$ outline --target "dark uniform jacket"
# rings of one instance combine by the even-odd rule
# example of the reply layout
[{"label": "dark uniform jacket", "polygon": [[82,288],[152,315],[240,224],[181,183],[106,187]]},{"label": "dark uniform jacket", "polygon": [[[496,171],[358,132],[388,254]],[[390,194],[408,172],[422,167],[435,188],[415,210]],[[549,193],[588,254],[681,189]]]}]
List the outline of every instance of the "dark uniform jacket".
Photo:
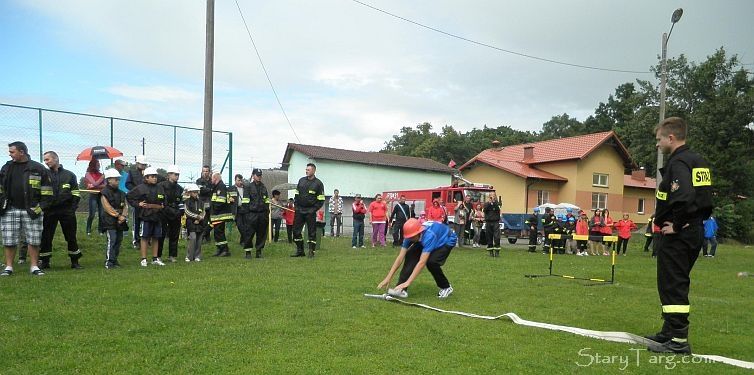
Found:
[{"label": "dark uniform jacket", "polygon": [[[215,185],[210,185],[212,193],[211,198],[211,212],[210,221],[214,222],[223,221],[233,221],[234,219],[231,203],[228,202],[228,190],[224,182],[221,180]],[[200,192],[201,194],[201,187]]]},{"label": "dark uniform jacket", "polygon": [[75,212],[78,206],[80,199],[80,194],[77,179],[74,173],[65,169],[60,165],[57,171],[49,170],[53,192],[53,197],[49,207],[44,212],[54,211],[59,212]]},{"label": "dark uniform jacket", "polygon": [[138,169],[134,165],[128,172],[126,179],[125,185],[128,190],[133,190],[137,186],[143,183],[144,178],[143,177],[143,171]]},{"label": "dark uniform jacket", "polygon": [[396,222],[400,224],[405,223],[408,219],[412,217],[411,214],[411,210],[407,203],[397,203],[394,207],[390,219],[391,222]]},{"label": "dark uniform jacket", "polygon": [[199,188],[199,199],[203,202],[210,202],[212,195],[213,191],[212,187],[211,180],[206,180],[200,177],[194,182]]},{"label": "dark uniform jacket", "polygon": [[161,213],[164,219],[171,220],[179,220],[183,214],[184,205],[183,202],[183,188],[179,185],[166,180],[157,184],[161,188],[164,193],[164,207]]},{"label": "dark uniform jacket", "polygon": [[682,145],[671,154],[664,168],[660,169],[662,179],[656,195],[657,205],[654,222],[657,226],[662,227],[664,222],[672,222],[674,231],[679,233],[686,224],[699,225],[711,215],[712,209],[712,180],[708,163],[700,156],[689,149],[687,145]]},{"label": "dark uniform jacket", "polygon": [[532,214],[531,216],[526,219],[525,223],[527,226],[528,231],[532,232],[533,230],[535,233],[538,229],[538,217],[536,214]]},{"label": "dark uniform jacket", "polygon": [[553,213],[545,213],[545,214],[541,220],[542,220],[543,225],[543,229],[546,233],[550,233],[554,232],[554,231],[557,226],[557,219]]},{"label": "dark uniform jacket", "polygon": [[[161,208],[157,208],[156,206],[163,207],[165,194],[161,187],[157,184],[149,184],[143,183],[128,192],[127,197],[128,203],[133,207],[138,208],[139,217],[144,221],[156,222],[161,220]],[[140,208],[138,203],[143,201],[155,207]]]},{"label": "dark uniform jacket", "polygon": [[[28,160],[23,166],[22,180],[24,201],[24,207],[29,214],[33,219],[39,217],[43,210],[48,208],[52,202],[53,196],[53,191],[48,170],[41,164],[32,160]],[[7,195],[12,185],[9,176],[11,165],[15,163],[10,159],[0,170],[0,214],[4,213],[8,206]]]},{"label": "dark uniform jacket", "polygon": [[485,218],[485,221],[493,221],[500,222],[500,207],[497,201],[493,202],[487,202],[484,207],[483,210]]},{"label": "dark uniform jacket", "polygon": [[[120,214],[127,203],[126,194],[117,187],[113,188],[107,185],[101,192],[101,196],[105,199],[110,206]],[[109,230],[119,230],[124,231],[128,229],[126,222],[119,224],[118,222],[118,218],[109,214],[105,211],[103,211],[100,223],[100,230],[103,232]]]},{"label": "dark uniform jacket", "polygon": [[256,183],[253,181],[244,186],[244,200],[248,199],[248,211],[254,213],[269,213],[269,204],[270,200],[266,186],[262,182]]},{"label": "dark uniform jacket", "polygon": [[323,205],[325,200],[323,183],[315,177],[310,181],[306,176],[301,178],[298,182],[294,197],[295,211],[303,213],[314,213],[320,209]]},{"label": "dark uniform jacket", "polygon": [[567,234],[573,234],[575,233],[576,223],[576,218],[572,215],[568,215],[564,218],[563,222],[563,226],[565,230],[564,233]]},{"label": "dark uniform jacket", "polygon": [[[204,210],[203,204],[198,198],[194,198],[188,197],[185,202],[186,228],[188,232],[201,233],[204,231],[206,222],[204,219],[204,215],[206,214]],[[199,221],[198,225],[193,221]]]}]

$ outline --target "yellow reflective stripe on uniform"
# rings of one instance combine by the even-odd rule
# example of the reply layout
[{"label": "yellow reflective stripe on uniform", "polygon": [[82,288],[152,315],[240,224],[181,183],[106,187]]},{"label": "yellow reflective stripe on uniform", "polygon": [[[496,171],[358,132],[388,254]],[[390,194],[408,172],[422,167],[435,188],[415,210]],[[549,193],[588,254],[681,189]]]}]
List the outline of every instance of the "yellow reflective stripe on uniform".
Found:
[{"label": "yellow reflective stripe on uniform", "polygon": [[692,183],[694,187],[701,186],[710,186],[712,185],[710,169],[706,168],[692,168]]},{"label": "yellow reflective stripe on uniform", "polygon": [[228,196],[232,196],[234,197],[238,196],[237,192],[233,191],[229,191],[228,194]]},{"label": "yellow reflective stripe on uniform", "polygon": [[270,200],[267,196],[266,198],[265,196],[264,203],[268,204],[272,202]]},{"label": "yellow reflective stripe on uniform", "polygon": [[232,212],[227,214],[210,215],[210,220],[214,222],[225,221],[230,221],[234,220]]},{"label": "yellow reflective stripe on uniform", "polygon": [[42,208],[38,205],[37,206],[33,208],[33,210],[36,214],[40,214],[42,212]]},{"label": "yellow reflective stripe on uniform", "polygon": [[37,255],[40,257],[50,257],[52,256],[52,252],[51,251],[49,252],[41,252]]},{"label": "yellow reflective stripe on uniform", "polygon": [[157,199],[164,199],[164,195],[160,194],[157,194]]},{"label": "yellow reflective stripe on uniform", "polygon": [[226,198],[221,196],[213,195],[211,199],[214,202],[226,203],[227,202]]},{"label": "yellow reflective stripe on uniform", "polygon": [[214,243],[217,245],[215,246],[220,246],[228,244],[227,243],[227,241],[220,241],[222,242],[218,242]]},{"label": "yellow reflective stripe on uniform", "polygon": [[242,204],[246,203],[250,203],[250,198],[242,198],[241,201]]},{"label": "yellow reflective stripe on uniform", "polygon": [[34,179],[30,178],[29,181],[29,185],[30,185],[34,188],[39,188],[41,185],[41,180],[37,179]]},{"label": "yellow reflective stripe on uniform", "polygon": [[308,193],[313,195],[316,194],[316,191],[312,190],[309,190]]},{"label": "yellow reflective stripe on uniform", "polygon": [[71,190],[71,194],[74,196],[79,196],[80,198],[80,191],[78,190]]},{"label": "yellow reflective stripe on uniform", "polygon": [[46,186],[42,186],[41,189],[41,195],[45,196],[48,195],[53,195],[53,191],[52,187]]},{"label": "yellow reflective stripe on uniform", "polygon": [[61,189],[70,189],[70,184],[62,184],[61,187]]},{"label": "yellow reflective stripe on uniform", "polygon": [[324,201],[325,200],[325,196],[323,195],[318,195],[317,197],[317,201],[318,200]]},{"label": "yellow reflective stripe on uniform", "polygon": [[663,305],[662,308],[662,312],[665,313],[689,313],[690,311],[690,306],[688,305]]},{"label": "yellow reflective stripe on uniform", "polygon": [[665,192],[657,191],[656,196],[657,199],[662,200],[667,200],[667,193]]},{"label": "yellow reflective stripe on uniform", "polygon": [[688,342],[688,339],[684,338],[672,338],[671,341],[679,343],[684,343]]}]

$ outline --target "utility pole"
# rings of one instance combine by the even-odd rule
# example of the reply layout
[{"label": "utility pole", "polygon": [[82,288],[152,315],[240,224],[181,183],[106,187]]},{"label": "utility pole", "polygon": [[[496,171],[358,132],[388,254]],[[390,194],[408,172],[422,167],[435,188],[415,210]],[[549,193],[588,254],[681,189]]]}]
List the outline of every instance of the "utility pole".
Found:
[{"label": "utility pole", "polygon": [[207,0],[206,23],[206,41],[205,64],[205,79],[204,102],[203,150],[203,164],[212,167],[212,129],[213,107],[213,80],[214,46],[214,0]]},{"label": "utility pole", "polygon": [[142,143],[142,153],[140,154],[145,155],[145,139],[143,136],[142,140],[141,145]]},{"label": "utility pole", "polygon": [[[674,25],[681,19],[683,12],[683,8],[678,8],[673,13],[671,17],[671,27],[669,33],[663,33],[662,38],[661,72],[660,96],[659,111],[659,122],[662,123],[665,118],[666,104],[667,61],[667,47],[668,41],[673,30]],[[658,147],[657,152],[656,181],[656,192],[659,191],[659,186],[662,180],[660,169],[663,165],[663,157],[662,152]]]}]

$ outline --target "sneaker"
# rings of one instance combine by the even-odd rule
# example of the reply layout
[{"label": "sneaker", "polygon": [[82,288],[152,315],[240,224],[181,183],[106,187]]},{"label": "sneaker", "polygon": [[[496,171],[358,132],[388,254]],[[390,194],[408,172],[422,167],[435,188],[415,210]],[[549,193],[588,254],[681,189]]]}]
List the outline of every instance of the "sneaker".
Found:
[{"label": "sneaker", "polygon": [[76,263],[72,263],[70,267],[72,269],[83,269],[83,265],[82,267],[77,261]]},{"label": "sneaker", "polygon": [[442,289],[438,292],[438,298],[439,298],[443,299],[448,297],[452,294],[453,290],[452,286],[448,286],[450,287]]},{"label": "sneaker", "polygon": [[398,290],[390,288],[389,290],[388,288],[387,294],[393,297],[400,298],[407,298],[408,296],[408,294],[406,290]]},{"label": "sneaker", "polygon": [[356,246],[352,246],[353,250],[354,249],[358,248]]},{"label": "sneaker", "polygon": [[115,267],[115,265],[110,263],[106,263],[105,266],[106,269],[114,269]]},{"label": "sneaker", "polygon": [[648,346],[648,350],[652,352],[659,353],[665,353],[688,354],[688,355],[692,354],[690,345],[688,341],[680,342],[672,340],[662,343],[652,343]]},{"label": "sneaker", "polygon": [[201,262],[201,258],[198,258],[198,257],[193,260],[196,262]]},{"label": "sneaker", "polygon": [[191,260],[187,257],[183,260],[185,260],[185,262],[191,262]]},{"label": "sneaker", "polygon": [[150,263],[154,264],[152,265],[165,266],[165,264],[160,258],[156,258]]},{"label": "sneaker", "polygon": [[11,276],[13,274],[13,270],[9,269],[6,269],[1,272],[0,271],[0,276]]},{"label": "sneaker", "polygon": [[142,259],[140,263],[141,267],[147,267],[148,265],[148,263],[146,259]]},{"label": "sneaker", "polygon": [[41,276],[45,275],[44,271],[43,271],[40,269],[36,269],[31,271],[31,275],[36,276]]},{"label": "sneaker", "polygon": [[169,261],[172,263],[176,263],[177,261],[176,257],[171,257],[173,256],[169,257]]},{"label": "sneaker", "polygon": [[365,248],[367,247],[363,245],[359,248]]}]

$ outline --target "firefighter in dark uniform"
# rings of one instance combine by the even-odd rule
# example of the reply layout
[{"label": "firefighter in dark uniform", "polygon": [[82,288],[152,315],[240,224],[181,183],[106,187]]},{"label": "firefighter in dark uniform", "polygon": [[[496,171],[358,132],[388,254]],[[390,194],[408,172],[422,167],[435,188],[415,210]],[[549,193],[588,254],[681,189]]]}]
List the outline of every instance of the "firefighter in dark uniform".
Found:
[{"label": "firefighter in dark uniform", "polygon": [[244,199],[249,211],[245,214],[248,232],[246,240],[244,244],[245,256],[247,259],[251,259],[251,250],[253,246],[256,249],[255,258],[262,258],[262,251],[266,242],[269,223],[269,210],[270,198],[266,187],[262,182],[262,170],[257,168],[252,171],[252,181],[244,186]]},{"label": "firefighter in dark uniform", "polygon": [[162,217],[162,226],[163,236],[159,238],[158,245],[158,258],[162,259],[162,256],[165,240],[168,241],[169,262],[176,262],[178,254],[178,242],[181,230],[181,218],[184,212],[183,193],[183,188],[177,184],[180,174],[180,169],[176,165],[172,165],[167,168],[168,179],[157,184],[162,187],[165,195],[164,200],[164,207],[161,211]]},{"label": "firefighter in dark uniform", "polygon": [[234,220],[232,209],[232,202],[229,202],[228,190],[226,185],[222,180],[221,175],[219,171],[213,171],[211,179],[211,186],[212,192],[210,210],[211,210],[210,219],[210,223],[212,227],[213,235],[217,251],[213,256],[217,256],[226,257],[231,255],[229,249],[225,231],[225,223]]},{"label": "firefighter in dark uniform", "polygon": [[554,230],[557,224],[557,220],[551,208],[545,208],[545,213],[541,221],[543,225],[544,237],[543,254],[548,254],[552,245],[552,241],[549,237],[550,234],[554,233]]},{"label": "firefighter in dark uniform", "polygon": [[209,212],[211,209],[211,198],[213,194],[210,167],[206,165],[202,167],[201,176],[194,182],[199,188],[199,199],[202,203],[205,214],[204,219],[205,220],[204,231],[202,234],[202,238],[205,242],[209,242],[210,234],[213,228],[209,225],[210,217]]},{"label": "firefighter in dark uniform", "polygon": [[485,222],[485,230],[487,242],[487,249],[490,256],[495,257],[499,257],[500,247],[500,207],[495,192],[492,192],[487,203],[485,205],[483,209]]},{"label": "firefighter in dark uniform", "polygon": [[660,227],[662,232],[657,255],[657,282],[664,323],[661,331],[655,335],[646,337],[656,342],[648,346],[650,351],[659,352],[690,354],[691,350],[688,340],[690,306],[688,297],[690,282],[690,273],[698,256],[703,240],[703,221],[709,217],[712,211],[712,179],[708,163],[685,144],[687,126],[683,118],[671,117],[663,121],[655,128],[657,145],[660,151],[670,155],[664,167],[659,170],[663,176],[656,195],[656,210],[654,223]]},{"label": "firefighter in dark uniform", "polygon": [[[144,177],[143,173],[147,166],[147,161],[145,155],[138,155],[135,159],[135,165],[128,171],[125,183],[125,187],[129,192],[144,182]],[[138,206],[132,207],[133,213],[133,223],[132,244],[134,248],[140,247],[140,238],[141,216],[139,212],[140,208]]]},{"label": "firefighter in dark uniform", "polygon": [[539,208],[535,207],[532,212],[531,216],[526,219],[525,224],[528,230],[529,238],[528,248],[528,252],[536,252],[537,241],[538,231],[538,224],[539,220],[538,216],[539,212]]},{"label": "firefighter in dark uniform", "polygon": [[316,246],[316,213],[323,205],[325,200],[323,183],[315,176],[316,167],[312,162],[306,165],[306,176],[301,178],[298,182],[294,199],[295,205],[295,209],[293,229],[293,237],[296,247],[296,253],[291,257],[301,257],[305,256],[302,232],[304,224],[306,224],[308,237],[308,257],[313,259]]},{"label": "firefighter in dark uniform", "polygon": [[76,211],[80,198],[80,194],[77,179],[74,173],[65,169],[59,163],[59,158],[56,152],[48,151],[43,156],[44,163],[49,167],[53,191],[53,198],[50,206],[44,209],[42,239],[39,257],[39,269],[49,269],[53,248],[52,243],[59,221],[67,246],[68,253],[71,263],[71,268],[81,270],[82,266],[78,263],[82,254],[78,246],[76,234],[77,230]]},{"label": "firefighter in dark uniform", "polygon": [[552,240],[551,244],[553,248],[553,254],[565,254],[565,240],[562,236],[566,236],[566,230],[564,220],[565,222],[565,218],[561,215],[556,215],[555,225],[553,229],[553,233],[561,236],[561,238]]}]

